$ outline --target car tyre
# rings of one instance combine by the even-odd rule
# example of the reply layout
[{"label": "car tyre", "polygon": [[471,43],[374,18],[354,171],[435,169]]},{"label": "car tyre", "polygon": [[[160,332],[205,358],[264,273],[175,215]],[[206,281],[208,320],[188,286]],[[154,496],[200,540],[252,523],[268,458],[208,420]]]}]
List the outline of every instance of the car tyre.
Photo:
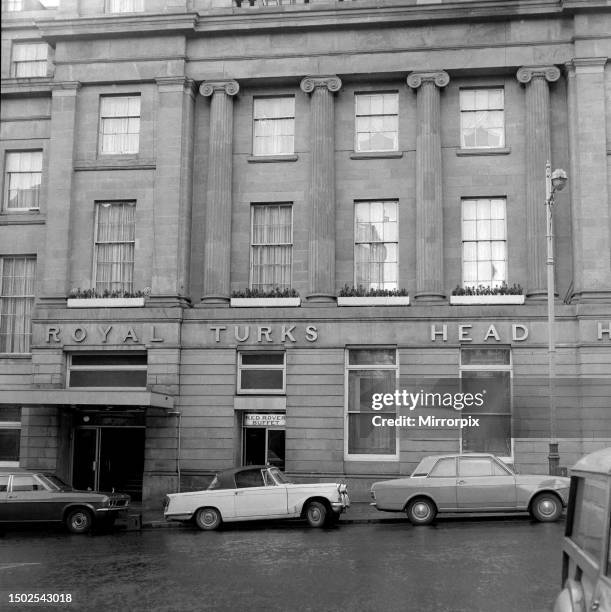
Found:
[{"label": "car tyre", "polygon": [[319,501],[310,501],[306,508],[306,518],[310,526],[317,528],[322,527],[327,523],[328,511],[325,505]]},{"label": "car tyre", "polygon": [[216,508],[205,507],[197,510],[194,517],[194,521],[197,527],[202,530],[215,530],[219,528],[222,522],[222,518],[220,513]]},{"label": "car tyre", "polygon": [[556,521],[560,518],[562,511],[562,504],[558,497],[550,493],[544,493],[536,496],[532,502],[531,507],[531,514],[533,518],[540,522],[552,522]]},{"label": "car tyre", "polygon": [[407,509],[407,516],[411,523],[415,525],[427,525],[433,522],[437,513],[437,509],[435,505],[431,500],[424,498],[419,498],[410,502]]},{"label": "car tyre", "polygon": [[91,528],[93,524],[93,520],[91,512],[89,510],[82,508],[78,508],[69,512],[66,517],[66,527],[71,533],[78,534],[82,534],[88,532]]}]

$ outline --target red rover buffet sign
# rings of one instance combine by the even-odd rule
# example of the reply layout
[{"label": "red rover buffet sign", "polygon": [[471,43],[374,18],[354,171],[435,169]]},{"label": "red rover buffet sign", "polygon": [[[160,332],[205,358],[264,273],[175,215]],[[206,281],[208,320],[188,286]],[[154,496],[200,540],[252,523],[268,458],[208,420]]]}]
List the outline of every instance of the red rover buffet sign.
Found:
[{"label": "red rover buffet sign", "polygon": [[[182,339],[183,346],[206,347],[246,344],[262,345],[267,344],[323,344],[334,341],[334,345],[345,343],[347,336],[352,342],[373,343],[429,343],[433,344],[454,343],[523,343],[528,341],[541,342],[546,339],[546,322],[539,321],[532,325],[536,330],[537,338],[532,339],[531,326],[525,323],[491,322],[457,323],[427,323],[414,321],[392,322],[372,322],[362,321],[345,323],[329,322],[314,324],[273,323],[268,325],[228,324],[209,325],[198,323],[185,324]],[[174,326],[143,324],[108,323],[103,325],[51,325],[44,328],[43,341],[48,345],[125,345],[175,342]],[[611,321],[600,321],[590,320],[583,322],[585,326],[580,341],[611,342]]]}]

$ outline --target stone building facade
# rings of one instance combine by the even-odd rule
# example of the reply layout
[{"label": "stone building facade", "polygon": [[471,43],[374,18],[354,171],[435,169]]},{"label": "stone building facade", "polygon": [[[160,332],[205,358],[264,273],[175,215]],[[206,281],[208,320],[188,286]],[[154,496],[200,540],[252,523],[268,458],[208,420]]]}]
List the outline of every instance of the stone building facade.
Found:
[{"label": "stone building facade", "polygon": [[[374,479],[407,474],[426,453],[492,451],[526,471],[546,472],[550,437],[558,439],[561,467],[611,441],[611,396],[603,386],[611,371],[611,41],[610,9],[601,0],[398,0],[374,1],[170,0],[61,0],[57,2],[3,1],[0,254],[2,280],[0,334],[0,436],[2,464],[51,469],[81,487],[116,487],[154,506],[165,492],[205,485],[214,470],[243,463],[274,462],[298,479],[345,478],[358,499]],[[462,409],[483,422],[482,429],[375,427],[372,420],[410,414],[396,405],[372,408],[372,393],[423,387],[436,380],[462,390],[488,387],[498,399],[480,410]],[[600,390],[558,405],[557,420],[547,410],[546,161],[568,171],[568,188],[555,196],[556,308],[556,374],[569,385]],[[522,286],[519,295],[455,298],[456,286]],[[407,293],[373,301],[337,299],[345,285]],[[247,289],[271,290],[278,285],[290,299],[261,302],[245,297]]]}]

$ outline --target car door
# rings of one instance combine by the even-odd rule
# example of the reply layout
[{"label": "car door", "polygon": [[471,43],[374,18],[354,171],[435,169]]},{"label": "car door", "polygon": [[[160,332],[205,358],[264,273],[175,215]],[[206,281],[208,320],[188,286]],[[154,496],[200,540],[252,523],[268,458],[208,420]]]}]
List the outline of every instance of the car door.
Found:
[{"label": "car door", "polygon": [[282,516],[286,516],[288,512],[287,505],[287,495],[286,486],[277,484],[266,469],[257,469],[240,471],[235,474],[237,488],[235,492],[235,502],[236,518],[270,518]]},{"label": "car door", "polygon": [[429,473],[426,479],[422,479],[422,484],[426,486],[426,491],[432,498],[440,511],[447,511],[456,509],[457,505],[457,499],[456,484],[457,478],[456,457],[447,457],[438,460]]},{"label": "car door", "polygon": [[515,476],[506,469],[499,463],[491,457],[467,457],[459,457],[459,472],[456,489],[458,506],[459,510],[483,511],[488,510],[514,510],[517,506],[517,498]]},{"label": "car door", "polygon": [[6,509],[7,520],[14,521],[52,521],[61,520],[61,511],[58,507],[55,492],[46,487],[42,481],[32,474],[13,474],[7,496]]}]

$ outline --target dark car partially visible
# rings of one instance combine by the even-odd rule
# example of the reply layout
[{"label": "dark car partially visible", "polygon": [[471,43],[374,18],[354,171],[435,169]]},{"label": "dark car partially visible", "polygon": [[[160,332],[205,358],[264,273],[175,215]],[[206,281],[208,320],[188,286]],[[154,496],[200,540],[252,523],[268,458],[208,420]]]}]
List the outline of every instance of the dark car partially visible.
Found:
[{"label": "dark car partially visible", "polygon": [[94,526],[111,526],[118,515],[126,511],[130,503],[130,496],[125,494],[75,490],[53,474],[48,472],[17,469],[13,470],[0,468],[0,523],[63,523],[70,532],[79,534],[87,532]]}]

